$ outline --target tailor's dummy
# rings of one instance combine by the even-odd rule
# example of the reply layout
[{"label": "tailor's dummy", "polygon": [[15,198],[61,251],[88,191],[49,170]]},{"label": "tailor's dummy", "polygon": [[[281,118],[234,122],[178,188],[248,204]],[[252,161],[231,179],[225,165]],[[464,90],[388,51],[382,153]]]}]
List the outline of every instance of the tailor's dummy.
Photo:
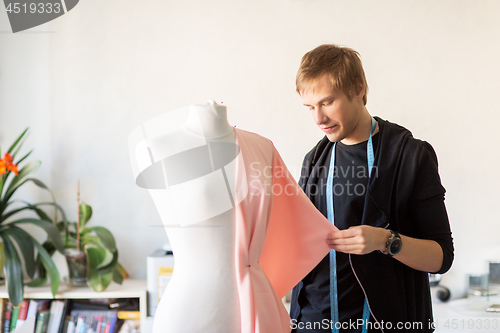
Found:
[{"label": "tailor's dummy", "polygon": [[[149,146],[155,161],[163,160],[161,167],[165,169],[169,189],[149,189],[161,217],[175,256],[175,272],[157,308],[153,325],[153,333],[204,332],[240,332],[240,315],[234,254],[235,234],[234,214],[227,188],[224,173],[235,174],[228,169],[232,165],[224,165],[225,168],[213,169],[223,161],[210,161],[210,143],[220,142],[232,144],[234,152],[235,133],[227,121],[226,108],[210,101],[205,105],[191,105],[186,123],[178,129],[149,139]],[[153,183],[161,179],[150,177],[146,181]],[[157,184],[150,184],[149,188]]]}]

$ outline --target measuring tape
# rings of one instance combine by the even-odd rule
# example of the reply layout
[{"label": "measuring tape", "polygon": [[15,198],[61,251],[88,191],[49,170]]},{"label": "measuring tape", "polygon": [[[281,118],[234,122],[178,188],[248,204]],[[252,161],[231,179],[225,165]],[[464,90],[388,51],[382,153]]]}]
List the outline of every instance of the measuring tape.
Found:
[{"label": "measuring tape", "polygon": [[[336,251],[332,249],[330,252],[330,297],[331,317],[334,324],[332,328],[332,333],[338,333],[340,329],[335,326],[339,321],[338,301],[337,276]],[[332,148],[330,163],[327,182],[327,191],[326,195],[327,201],[327,219],[333,224],[335,224],[334,214],[333,191],[333,180],[335,161],[335,155],[336,141]],[[374,162],[374,156],[372,136],[377,124],[374,118],[372,116],[371,121],[372,124],[370,136],[368,140],[367,149],[368,173],[370,178]],[[365,298],[363,310],[363,333],[367,333],[367,322],[368,324],[370,314],[367,300]]]}]

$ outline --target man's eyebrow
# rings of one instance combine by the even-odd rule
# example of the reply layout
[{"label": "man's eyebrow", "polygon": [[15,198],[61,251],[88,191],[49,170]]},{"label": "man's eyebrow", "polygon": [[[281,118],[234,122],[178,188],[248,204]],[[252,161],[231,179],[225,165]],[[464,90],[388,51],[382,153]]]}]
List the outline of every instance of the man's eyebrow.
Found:
[{"label": "man's eyebrow", "polygon": [[[332,95],[329,96],[325,97],[319,101],[318,100],[318,104],[319,104],[327,100],[332,99],[335,97]],[[305,106],[311,106],[308,104],[302,104]]]}]

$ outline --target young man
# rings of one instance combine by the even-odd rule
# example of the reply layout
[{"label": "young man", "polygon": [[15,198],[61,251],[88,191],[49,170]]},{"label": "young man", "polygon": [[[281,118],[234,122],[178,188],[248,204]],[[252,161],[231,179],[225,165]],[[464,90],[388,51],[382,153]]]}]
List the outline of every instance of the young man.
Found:
[{"label": "young man", "polygon": [[320,46],[304,55],[297,74],[296,86],[305,106],[309,108],[315,124],[325,133],[325,137],[305,156],[299,184],[314,204],[339,230],[326,236],[332,250],[294,289],[292,294],[291,315],[293,332],[434,332],[428,273],[445,273],[452,265],[454,248],[444,201],[445,190],[441,185],[435,152],[428,142],[415,139],[407,129],[377,117],[372,117],[366,107],[368,89],[359,54],[351,49],[330,44]]}]

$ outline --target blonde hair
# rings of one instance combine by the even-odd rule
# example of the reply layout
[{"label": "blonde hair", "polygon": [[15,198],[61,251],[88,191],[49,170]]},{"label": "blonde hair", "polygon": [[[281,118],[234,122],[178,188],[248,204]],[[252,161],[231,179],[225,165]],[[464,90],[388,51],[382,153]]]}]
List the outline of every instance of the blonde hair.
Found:
[{"label": "blonde hair", "polygon": [[300,66],[296,76],[296,91],[300,94],[308,88],[312,81],[320,77],[325,74],[328,74],[332,86],[340,90],[351,99],[353,92],[356,92],[356,87],[360,84],[364,85],[365,92],[363,98],[365,106],[367,101],[368,86],[366,80],[359,53],[352,49],[332,44],[323,44],[308,52],[302,58]]}]

